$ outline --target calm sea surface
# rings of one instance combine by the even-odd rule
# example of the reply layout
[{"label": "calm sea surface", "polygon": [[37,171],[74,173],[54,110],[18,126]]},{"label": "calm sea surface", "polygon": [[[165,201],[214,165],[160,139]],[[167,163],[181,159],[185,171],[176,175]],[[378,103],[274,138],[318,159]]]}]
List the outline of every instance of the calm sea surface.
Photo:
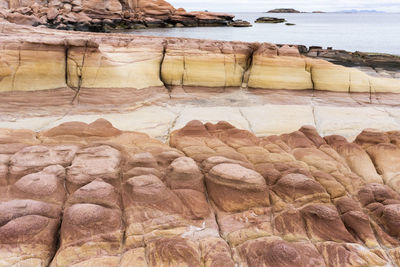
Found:
[{"label": "calm sea surface", "polygon": [[[330,46],[336,49],[344,49],[350,51],[357,51],[387,53],[400,55],[400,14],[380,13],[363,13],[349,14],[335,13],[313,14],[306,13],[298,14],[277,14],[255,13],[236,13],[236,18],[247,20],[254,24],[252,28],[217,27],[177,28],[148,29],[142,30],[131,30],[127,32],[132,34],[162,36],[196,38],[222,40],[234,40],[252,42],[266,42],[290,44],[301,44],[309,46],[314,45],[326,47]],[[294,26],[286,26],[284,23],[280,24],[259,24],[253,23],[259,16],[271,16],[285,18],[288,22],[297,24]]]}]

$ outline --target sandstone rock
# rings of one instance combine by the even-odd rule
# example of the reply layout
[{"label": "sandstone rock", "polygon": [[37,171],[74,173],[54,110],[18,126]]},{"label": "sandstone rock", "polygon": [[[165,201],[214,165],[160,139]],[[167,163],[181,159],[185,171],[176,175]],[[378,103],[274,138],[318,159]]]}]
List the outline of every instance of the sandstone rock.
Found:
[{"label": "sandstone rock", "polygon": [[79,188],[89,183],[98,178],[100,178],[115,186],[119,181],[119,165],[121,160],[121,156],[119,151],[111,147],[103,145],[104,146],[96,146],[78,150],[71,166],[67,168],[67,177],[66,188],[70,194]]},{"label": "sandstone rock", "polygon": [[15,181],[23,176],[36,171],[39,171],[48,166],[53,165],[60,165],[65,167],[70,164],[73,159],[78,148],[77,146],[73,145],[47,146],[40,145],[36,146],[32,146],[26,147],[19,151],[10,158],[10,162],[9,175],[10,182]]},{"label": "sandstone rock", "polygon": [[241,86],[244,73],[246,70],[252,48],[252,45],[238,42],[230,43],[226,42],[208,41],[186,40],[167,40],[166,52],[162,66],[161,73],[161,77],[164,83],[171,85],[199,86],[214,87]]},{"label": "sandstone rock", "polygon": [[66,87],[65,74],[65,49],[62,47],[51,45],[28,43],[21,43],[17,41],[6,41],[0,52],[0,62],[5,62],[9,69],[6,73],[0,75],[0,92],[7,91],[29,91],[62,88]]},{"label": "sandstone rock", "polygon": [[377,170],[382,176],[385,183],[392,187],[392,188],[398,192],[400,192],[400,186],[399,165],[397,164],[397,160],[400,155],[400,149],[396,146],[391,144],[383,143],[384,144],[379,144],[368,148],[367,151],[373,161],[375,166]]},{"label": "sandstone rock", "polygon": [[26,15],[19,13],[10,13],[7,15],[7,19],[9,22],[24,25],[37,26],[39,23],[39,19],[36,17],[32,15]]},{"label": "sandstone rock", "polygon": [[[118,93],[123,89],[139,89],[126,100],[142,97],[146,99],[156,90],[168,93],[163,86],[179,86],[217,88],[236,88],[307,90],[364,93],[397,93],[400,89],[396,79],[376,77],[372,77],[359,70],[334,64],[321,59],[307,58],[299,54],[302,46],[297,46],[217,41],[124,36],[116,34],[111,38],[101,35],[72,32],[61,33],[54,30],[24,27],[9,23],[1,26],[4,33],[1,37],[2,46],[0,52],[0,91],[32,91],[70,88],[74,96],[69,100],[97,102],[107,101],[112,103],[125,98]],[[109,10],[103,11],[104,2],[84,2],[90,6],[87,11],[65,12],[55,5],[37,12],[37,17],[20,13],[9,13],[10,17],[34,17],[39,23],[51,23],[52,27],[61,29],[97,29],[107,25],[130,23],[118,18],[119,11],[113,11],[114,3],[110,3]],[[230,18],[226,15],[209,13],[205,19],[211,23],[215,20],[208,16],[225,20]],[[195,13],[187,17],[197,22],[199,14]],[[171,15],[160,15],[157,16],[162,21]],[[100,19],[102,12],[106,12],[105,18]],[[13,33],[18,33],[19,38],[13,37]],[[133,16],[136,22],[142,18]],[[101,96],[103,91],[109,98]],[[152,4],[156,10],[158,4]],[[171,12],[166,8],[166,14]],[[118,1],[114,5],[121,5]]]},{"label": "sandstone rock", "polygon": [[[55,256],[52,265],[57,266],[66,266],[70,264],[94,264],[103,258],[118,255],[120,245],[122,241],[123,233],[122,213],[119,207],[114,204],[119,202],[119,196],[113,192],[114,188],[101,180],[96,180],[89,184],[82,187],[69,196],[64,211],[63,222],[61,226],[60,244],[60,248]],[[114,259],[109,259],[109,263],[117,263],[120,257],[114,257]],[[94,255],[95,259],[91,259]]]},{"label": "sandstone rock", "polygon": [[369,210],[371,214],[379,225],[381,227],[390,235],[393,236],[398,237],[400,234],[398,230],[398,226],[400,213],[400,206],[399,195],[387,186],[378,184],[369,184],[360,190],[358,195],[362,204]]},{"label": "sandstone rock", "polygon": [[220,208],[225,211],[239,211],[253,207],[262,206],[269,206],[268,190],[263,177],[257,173],[249,169],[247,169],[239,165],[225,163],[217,165],[211,169],[206,178],[207,186],[210,197],[216,204]]},{"label": "sandstone rock", "polygon": [[389,158],[396,158],[398,132],[364,132],[353,144],[339,136],[321,137],[314,127],[306,126],[288,134],[259,138],[247,131],[237,129],[224,121],[216,124],[193,121],[183,128],[172,133],[170,142],[176,149],[139,133],[118,130],[105,120],[99,120],[93,123],[67,123],[37,134],[27,131],[0,131],[0,265],[104,266],[156,266],[160,265],[205,266],[261,266],[385,266],[398,264],[400,196],[389,184],[375,183],[381,172],[384,179],[396,172],[396,163]]},{"label": "sandstone rock", "polygon": [[300,57],[297,50],[297,55],[293,54],[278,56],[278,48],[274,45],[265,43],[254,52],[253,60],[248,83],[249,88],[278,89],[305,90],[313,88],[310,72],[306,69],[306,61]]},{"label": "sandstone rock", "polygon": [[[142,89],[152,87],[163,86],[159,76],[160,65],[163,55],[163,47],[161,39],[155,39],[150,43],[145,43],[138,39],[137,41],[127,43],[122,47],[104,44],[98,49],[83,47],[72,48],[68,52],[68,83],[70,87],[77,88],[123,88]],[[109,80],[110,76],[115,77],[115,80]]]},{"label": "sandstone rock", "polygon": [[9,192],[3,190],[7,186],[0,183],[0,190],[1,194],[0,201],[0,254],[1,258],[0,263],[3,265],[46,265],[50,263],[55,247],[61,216],[62,206],[66,196],[63,184],[65,176],[65,169],[59,165],[54,165],[45,168],[42,172],[28,174],[17,181],[9,180],[10,188]]},{"label": "sandstone rock", "polygon": [[285,241],[278,238],[263,238],[246,242],[238,248],[238,253],[240,256],[240,263],[244,266],[291,266],[298,265],[303,266],[312,265],[325,266],[324,260],[319,254],[313,245],[301,242],[291,243]]},{"label": "sandstone rock", "polygon": [[325,242],[317,245],[318,249],[324,257],[325,261],[329,263],[328,266],[360,266],[365,265],[384,266],[388,264],[389,260],[383,256],[378,255],[373,252],[365,251],[361,246],[354,244],[346,244],[344,245],[332,242]]},{"label": "sandstone rock", "polygon": [[305,220],[307,226],[308,232],[312,240],[326,241],[349,242],[355,242],[353,236],[347,231],[336,210],[334,206],[317,204],[310,204],[301,210],[302,215]]}]

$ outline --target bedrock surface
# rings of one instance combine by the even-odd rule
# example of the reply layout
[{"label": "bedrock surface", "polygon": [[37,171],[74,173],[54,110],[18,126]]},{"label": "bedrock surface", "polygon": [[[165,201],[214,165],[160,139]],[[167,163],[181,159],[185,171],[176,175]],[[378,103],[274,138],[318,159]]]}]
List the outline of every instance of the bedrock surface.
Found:
[{"label": "bedrock surface", "polygon": [[[170,133],[194,119],[214,123],[224,120],[257,136],[265,136],[293,131],[304,125],[313,125],[321,135],[338,134],[343,135],[351,141],[365,128],[374,128],[386,131],[400,129],[400,113],[397,107],[400,100],[396,63],[390,63],[390,75],[381,69],[386,67],[380,63],[378,71],[358,67],[350,68],[324,61],[322,57],[340,58],[344,55],[319,51],[307,57],[299,53],[300,47],[283,45],[170,38],[142,37],[118,34],[95,34],[59,31],[0,23],[0,127],[4,128],[40,130],[51,128],[63,122],[78,121],[89,123],[103,116],[120,129],[145,132],[159,140],[168,140]],[[374,62],[367,61],[369,65],[374,66]]]},{"label": "bedrock surface", "polygon": [[235,42],[171,38],[145,37],[119,34],[95,34],[59,31],[20,26],[8,23],[0,23],[0,91],[31,91],[66,88],[79,93],[81,89],[110,89],[131,88],[133,94],[139,90],[160,87],[176,86],[231,87],[241,87],[247,90],[258,89],[276,89],[303,90],[374,93],[400,92],[400,79],[382,77],[378,75],[371,76],[357,68],[349,68],[320,59],[302,56],[297,46]]},{"label": "bedrock surface", "polygon": [[169,145],[142,133],[119,130],[103,118],[90,123],[70,122],[39,132],[27,130],[0,129],[0,266],[280,266],[400,266],[399,233],[400,199],[399,160],[400,156],[399,131],[379,131],[365,130],[351,143],[340,135],[320,136],[312,126],[304,126],[290,133],[259,138],[249,131],[238,129],[226,122],[208,123],[193,121],[169,134]]}]

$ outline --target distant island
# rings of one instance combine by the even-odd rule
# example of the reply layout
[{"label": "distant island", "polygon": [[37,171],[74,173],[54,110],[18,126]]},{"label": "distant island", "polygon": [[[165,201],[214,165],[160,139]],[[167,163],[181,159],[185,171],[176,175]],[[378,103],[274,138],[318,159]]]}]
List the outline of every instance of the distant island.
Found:
[{"label": "distant island", "polygon": [[386,13],[382,11],[372,10],[362,10],[353,9],[349,10],[345,10],[333,12],[336,13]]},{"label": "distant island", "polygon": [[385,13],[384,11],[370,10],[362,10],[354,9],[346,10],[342,10],[330,12],[321,11],[317,10],[318,11],[307,12],[301,11],[291,8],[275,8],[277,9],[273,9],[266,12],[264,13]]},{"label": "distant island", "polygon": [[291,8],[275,8],[277,9],[273,9],[266,12],[267,13],[327,13],[323,11],[319,11],[305,12],[301,11]]},{"label": "distant island", "polygon": [[276,8],[278,9],[273,9],[268,11],[267,13],[301,13],[300,11],[290,8]]}]

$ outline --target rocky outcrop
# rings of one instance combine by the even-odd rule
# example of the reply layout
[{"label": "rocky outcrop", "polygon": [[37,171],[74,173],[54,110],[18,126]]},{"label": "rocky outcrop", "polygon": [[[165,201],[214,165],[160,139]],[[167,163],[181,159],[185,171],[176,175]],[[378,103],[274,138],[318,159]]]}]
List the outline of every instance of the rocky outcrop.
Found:
[{"label": "rocky outcrop", "polygon": [[281,18],[269,17],[260,17],[256,19],[255,23],[281,23],[286,22],[286,19]]},{"label": "rocky outcrop", "polygon": [[301,55],[297,46],[235,42],[147,37],[138,37],[123,35],[104,35],[60,32],[19,26],[3,23],[1,27],[0,74],[0,91],[32,91],[65,88],[69,88],[70,93],[78,92],[83,98],[94,89],[99,90],[112,89],[116,91],[128,88],[136,90],[137,95],[151,96],[151,91],[161,92],[156,96],[162,96],[163,86],[198,86],[214,88],[221,87],[242,87],[250,89],[308,89],[326,91],[375,93],[386,92],[399,93],[400,83],[398,79],[371,76],[361,70],[334,64],[324,60],[311,58]]},{"label": "rocky outcrop", "polygon": [[148,27],[200,26],[227,26],[233,22],[234,16],[229,14],[206,12],[187,12],[183,9],[176,9],[170,4],[163,0],[147,0],[123,1],[113,0],[109,1],[85,0],[59,1],[55,0],[33,1],[22,1],[0,0],[0,7],[3,11],[0,14],[1,17],[13,23],[36,26],[40,25],[44,25],[48,27],[64,30],[99,31],[105,31],[116,28],[120,29]]},{"label": "rocky outcrop", "polygon": [[90,266],[94,265],[111,266],[220,266],[259,266],[263,265],[284,266],[396,266],[400,265],[399,250],[399,184],[395,182],[396,168],[397,131],[383,132],[365,130],[351,144],[339,135],[321,137],[313,127],[305,126],[295,132],[259,138],[248,131],[239,129],[225,122],[203,124],[196,120],[171,133],[169,146],[142,133],[118,130],[105,120],[101,119],[91,123],[70,122],[36,133],[31,131],[0,129],[0,264],[6,266],[18,265],[29,266]]},{"label": "rocky outcrop", "polygon": [[268,11],[267,13],[299,13],[301,12],[297,10],[292,8],[276,8],[278,9],[273,9]]}]

